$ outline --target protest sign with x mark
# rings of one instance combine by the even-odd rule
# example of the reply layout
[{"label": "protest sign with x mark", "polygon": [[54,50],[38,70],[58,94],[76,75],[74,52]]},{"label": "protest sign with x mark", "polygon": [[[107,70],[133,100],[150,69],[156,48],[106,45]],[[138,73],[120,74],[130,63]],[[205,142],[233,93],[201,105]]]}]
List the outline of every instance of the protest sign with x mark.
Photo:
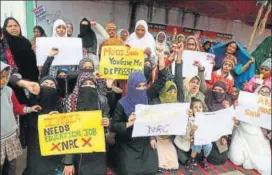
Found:
[{"label": "protest sign with x mark", "polygon": [[85,147],[87,146],[92,147],[91,143],[90,145],[91,137],[90,137],[87,139],[82,138],[83,143],[84,142],[82,146]]}]

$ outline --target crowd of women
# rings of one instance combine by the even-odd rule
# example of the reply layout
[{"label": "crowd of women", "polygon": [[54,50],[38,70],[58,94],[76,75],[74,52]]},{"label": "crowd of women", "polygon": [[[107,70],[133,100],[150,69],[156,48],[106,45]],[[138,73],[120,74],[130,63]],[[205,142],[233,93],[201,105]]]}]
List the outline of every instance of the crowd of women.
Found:
[{"label": "crowd of women", "polygon": [[[27,160],[24,175],[53,175],[57,174],[72,175],[106,175],[109,167],[119,175],[142,175],[155,174],[159,172],[173,172],[178,171],[180,165],[185,166],[189,172],[193,172],[199,162],[208,173],[209,169],[208,163],[219,165],[224,164],[229,158],[234,164],[241,165],[247,169],[255,169],[262,174],[271,174],[271,131],[234,119],[234,134],[221,137],[218,141],[205,145],[194,145],[194,133],[197,129],[194,120],[195,113],[216,111],[230,107],[239,105],[237,101],[240,89],[264,96],[271,97],[271,57],[261,64],[260,75],[254,75],[254,59],[239,42],[234,41],[211,48],[211,42],[206,42],[202,47],[198,35],[186,37],[181,34],[175,34],[171,42],[167,42],[167,35],[160,31],[155,39],[148,31],[148,26],[146,22],[141,20],[136,23],[135,30],[131,35],[126,29],[117,30],[115,23],[108,23],[105,29],[98,23],[85,18],[80,21],[80,33],[78,37],[82,39],[84,57],[77,66],[52,66],[53,59],[60,51],[56,48],[52,48],[43,66],[38,68],[35,54],[37,37],[47,37],[42,27],[36,26],[33,31],[34,37],[31,42],[22,35],[20,24],[13,18],[7,18],[1,30],[1,141],[1,174],[8,175],[15,175],[16,165],[16,160],[22,153],[22,148],[27,148]],[[105,128],[107,148],[107,153],[88,153],[71,155],[41,156],[38,134],[38,116],[42,114],[49,114],[79,111],[91,111],[93,110],[101,110],[103,115],[102,124]],[[180,136],[164,136],[132,138],[132,132],[135,119],[135,105],[140,104],[147,104],[182,103],[184,102],[191,103],[188,113],[189,119],[186,135]],[[101,47],[112,45],[125,46],[145,50],[144,72],[132,72],[127,81],[100,78],[98,71],[99,67],[99,59]],[[183,67],[182,54],[184,50],[207,52],[213,51],[216,56],[211,80],[205,82],[204,75],[205,67],[195,60],[194,64],[198,69],[198,74],[183,78],[182,71]],[[58,18],[53,25],[53,37],[71,37],[73,33],[73,25]],[[20,126],[18,130],[14,114],[19,114]],[[256,157],[263,156],[260,163]]]}]

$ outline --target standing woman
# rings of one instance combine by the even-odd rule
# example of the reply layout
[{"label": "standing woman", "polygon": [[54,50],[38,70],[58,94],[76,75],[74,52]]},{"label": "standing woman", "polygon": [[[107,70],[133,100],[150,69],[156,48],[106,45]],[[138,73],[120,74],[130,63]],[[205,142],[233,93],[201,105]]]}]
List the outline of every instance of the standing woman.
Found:
[{"label": "standing woman", "polygon": [[157,64],[155,61],[155,55],[156,57],[155,50],[155,41],[152,35],[148,31],[148,26],[146,22],[147,21],[141,20],[136,23],[135,32],[130,35],[127,39],[125,44],[130,46],[131,47],[141,49],[143,49],[145,53],[150,59],[154,65],[158,65]]},{"label": "standing woman", "polygon": [[158,51],[162,53],[164,53],[164,51],[169,51],[169,47],[167,45],[167,37],[165,33],[166,32],[162,32],[162,31],[158,33],[156,37],[156,42],[155,40],[156,44],[155,49]]},{"label": "standing woman", "polygon": [[[53,36],[51,37],[67,37],[67,28],[66,24],[63,20],[59,19],[58,19],[54,22],[53,29]],[[71,71],[76,71],[78,66],[67,66],[63,65],[61,66],[51,66],[50,68],[49,75],[55,78],[57,74],[57,71],[61,68],[67,68]]]},{"label": "standing woman", "polygon": [[[12,73],[18,73],[23,77],[21,78],[29,81],[38,82],[39,73],[37,65],[35,53],[33,52],[31,44],[29,40],[22,35],[20,24],[18,22],[15,18],[10,17],[5,20],[3,27],[4,40],[6,41],[6,45],[8,54],[6,54],[6,58],[5,62],[12,68]],[[21,104],[30,104],[25,93],[24,89],[17,86],[11,86],[15,93],[18,100]],[[27,127],[26,122],[27,117],[20,117],[20,132],[22,147],[24,148],[26,145],[25,141],[26,141],[25,135],[26,127]]]},{"label": "standing woman", "polygon": [[120,29],[118,32],[118,37],[124,41],[122,42],[126,42],[127,39],[129,35],[129,31],[126,29]]}]

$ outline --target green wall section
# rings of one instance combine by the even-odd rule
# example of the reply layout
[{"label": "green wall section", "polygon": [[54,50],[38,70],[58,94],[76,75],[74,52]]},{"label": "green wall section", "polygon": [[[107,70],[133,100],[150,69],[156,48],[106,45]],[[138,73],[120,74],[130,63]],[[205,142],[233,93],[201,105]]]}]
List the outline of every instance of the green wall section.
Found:
[{"label": "green wall section", "polygon": [[33,0],[29,0],[25,1],[26,5],[25,3],[26,9],[26,19],[27,37],[28,39],[32,39],[33,35],[33,28],[36,24],[36,21],[34,13],[32,11],[35,7],[35,1]]}]

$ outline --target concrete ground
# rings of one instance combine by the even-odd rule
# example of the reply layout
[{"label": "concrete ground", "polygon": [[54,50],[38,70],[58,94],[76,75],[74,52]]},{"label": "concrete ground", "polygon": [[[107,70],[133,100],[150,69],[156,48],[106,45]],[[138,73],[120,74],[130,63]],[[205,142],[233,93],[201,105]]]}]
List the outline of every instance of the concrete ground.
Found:
[{"label": "concrete ground", "polygon": [[[17,159],[17,164],[16,175],[22,175],[23,172],[26,166],[26,156],[27,158],[26,154],[26,150],[24,150],[23,155]],[[239,171],[232,171],[232,172],[221,174],[222,175],[242,175],[244,174]]]}]

